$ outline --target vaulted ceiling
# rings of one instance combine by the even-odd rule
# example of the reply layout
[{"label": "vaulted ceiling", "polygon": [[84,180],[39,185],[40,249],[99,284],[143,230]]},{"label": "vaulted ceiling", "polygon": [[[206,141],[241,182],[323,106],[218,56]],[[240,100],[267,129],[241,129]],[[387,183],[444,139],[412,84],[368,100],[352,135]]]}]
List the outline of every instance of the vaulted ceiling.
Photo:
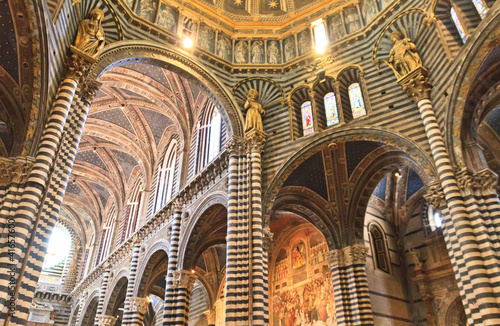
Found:
[{"label": "vaulted ceiling", "polygon": [[75,224],[86,234],[100,229],[110,213],[112,207],[116,207],[119,219],[127,201],[127,197],[137,180],[141,179],[145,189],[150,186],[155,167],[160,157],[173,137],[177,138],[181,147],[188,142],[193,125],[209,97],[199,82],[186,78],[164,68],[138,60],[139,61],[112,68],[99,78],[103,84],[90,108],[63,203],[64,214],[75,217]]}]

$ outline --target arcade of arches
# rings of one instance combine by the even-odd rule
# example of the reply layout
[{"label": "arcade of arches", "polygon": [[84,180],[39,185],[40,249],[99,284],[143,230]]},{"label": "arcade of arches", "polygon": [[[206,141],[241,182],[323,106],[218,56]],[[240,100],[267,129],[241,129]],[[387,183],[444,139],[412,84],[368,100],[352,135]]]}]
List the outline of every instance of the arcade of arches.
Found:
[{"label": "arcade of arches", "polygon": [[500,325],[500,205],[496,181],[500,168],[500,2],[493,0],[110,0],[0,0],[0,326],[162,326],[269,325],[273,326],[402,325],[437,326]]}]

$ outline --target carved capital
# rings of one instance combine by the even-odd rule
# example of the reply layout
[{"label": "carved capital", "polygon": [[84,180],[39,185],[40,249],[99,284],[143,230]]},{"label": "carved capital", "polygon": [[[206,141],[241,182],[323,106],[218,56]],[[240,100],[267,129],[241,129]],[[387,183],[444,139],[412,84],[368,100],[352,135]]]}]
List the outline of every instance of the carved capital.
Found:
[{"label": "carved capital", "polygon": [[113,316],[108,315],[104,315],[97,318],[99,319],[98,325],[101,326],[113,326],[116,321],[117,318]]},{"label": "carved capital", "polygon": [[204,312],[205,315],[207,320],[207,324],[210,325],[215,325],[216,315],[216,314],[215,310],[208,310]]},{"label": "carved capital", "polygon": [[342,249],[335,249],[330,251],[325,255],[328,261],[331,268],[339,267],[343,267],[360,264],[366,264],[366,257],[369,249],[365,246],[360,244],[354,244],[356,245],[349,246]]},{"label": "carved capital", "polygon": [[240,156],[244,153],[246,152],[246,143],[242,138],[235,136],[233,136],[225,145],[225,149],[228,151],[230,156]]},{"label": "carved capital", "polygon": [[429,183],[427,186],[428,190],[427,193],[423,196],[426,201],[435,208],[438,209],[442,208],[446,206],[446,201],[444,193],[441,185],[439,181],[434,181],[436,182]]},{"label": "carved capital", "polygon": [[464,168],[456,172],[456,176],[458,185],[462,193],[463,194],[467,195],[471,195],[472,194],[475,187],[474,188],[474,184],[473,173],[468,169]]},{"label": "carved capital", "polygon": [[412,71],[405,76],[399,79],[398,82],[403,88],[403,89],[407,94],[413,102],[417,103],[422,100],[430,98],[430,93],[431,85],[428,80],[427,75],[427,70],[422,67],[418,67]]},{"label": "carved capital", "polygon": [[0,185],[8,185],[12,183],[16,183],[21,184],[26,182],[34,162],[34,159],[29,157],[17,157],[15,158],[0,158]]},{"label": "carved capital", "polygon": [[173,202],[172,207],[173,211],[182,211],[182,210],[184,206],[185,202],[182,198],[178,198]]},{"label": "carved capital", "polygon": [[246,131],[245,138],[248,146],[247,149],[250,153],[255,153],[256,152],[260,153],[262,152],[266,142],[267,136],[267,134],[261,131],[254,129],[247,132]]},{"label": "carved capital", "polygon": [[136,312],[143,315],[145,313],[150,302],[150,299],[146,297],[147,298],[141,297],[135,297],[130,299],[130,309],[132,312]]},{"label": "carved capital", "polygon": [[273,241],[273,234],[268,226],[263,229],[263,246],[265,250],[269,251]]},{"label": "carved capital", "polygon": [[80,80],[80,92],[82,96],[84,101],[89,105],[91,104],[102,84],[103,83],[99,82],[92,78],[86,75],[83,75]]},{"label": "carved capital", "polygon": [[477,187],[481,190],[485,192],[492,191],[490,192],[495,192],[497,187],[498,181],[498,175],[496,174],[491,170],[487,168],[485,168],[474,174],[474,180]]},{"label": "carved capital", "polygon": [[71,78],[79,81],[82,76],[86,75],[87,71],[92,64],[96,62],[96,59],[89,56],[75,47],[70,45],[70,54],[67,56],[65,66],[65,73],[64,78]]},{"label": "carved capital", "polygon": [[341,266],[340,261],[341,263],[341,258],[342,254],[341,250],[337,249],[335,249],[326,253],[325,255],[331,269],[332,268],[333,268]]},{"label": "carved capital", "polygon": [[175,271],[172,273],[173,279],[173,284],[175,287],[182,288],[186,288],[189,293],[192,289],[196,280],[196,276],[192,273],[188,271],[184,270],[180,270],[182,271]]}]

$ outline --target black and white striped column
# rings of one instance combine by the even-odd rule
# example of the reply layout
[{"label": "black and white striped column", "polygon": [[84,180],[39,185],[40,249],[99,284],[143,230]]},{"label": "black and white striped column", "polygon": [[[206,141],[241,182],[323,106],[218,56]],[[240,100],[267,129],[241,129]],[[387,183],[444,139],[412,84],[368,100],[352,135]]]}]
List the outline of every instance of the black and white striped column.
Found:
[{"label": "black and white striped column", "polygon": [[[81,295],[79,300],[79,304],[77,313],[76,320],[74,325],[68,325],[71,326],[79,326],[80,324],[81,319],[83,311],[87,297],[87,293],[85,290]],[[71,320],[70,318],[70,322],[71,324]]]},{"label": "black and white striped column", "polygon": [[250,189],[251,219],[251,248],[252,252],[251,263],[251,278],[252,325],[269,325],[268,289],[267,276],[268,266],[267,255],[264,254],[263,241],[262,193],[261,184],[261,156],[266,140],[266,134],[256,130],[252,130],[246,133],[246,138],[250,162]]},{"label": "black and white striped column", "polygon": [[148,297],[144,298],[145,297],[134,297],[129,299],[129,316],[127,325],[136,326],[143,326],[144,316],[147,311],[149,305],[151,301]]},{"label": "black and white striped column", "polygon": [[172,222],[170,234],[170,246],[168,256],[168,263],[166,280],[165,297],[164,312],[163,325],[176,325],[177,301],[177,288],[175,283],[174,285],[174,277],[177,272],[179,245],[180,233],[182,214],[182,205],[180,202],[174,204]]},{"label": "black and white striped column", "polygon": [[193,272],[184,270],[180,270],[173,273],[173,287],[175,294],[176,301],[175,308],[175,320],[173,317],[171,321],[163,324],[165,325],[188,326],[190,304],[190,300],[191,292],[193,288],[196,278]]},{"label": "black and white striped column", "polygon": [[364,245],[356,245],[358,244],[340,249],[331,250],[327,255],[332,278],[337,319],[337,325],[374,325],[367,279],[365,268],[367,249]]},{"label": "black and white striped column", "polygon": [[133,246],[132,257],[130,265],[130,269],[125,300],[123,318],[122,325],[136,326],[137,311],[137,307],[132,305],[132,303],[137,303],[134,296],[134,290],[135,284],[137,280],[138,267],[141,245],[139,237],[136,235],[134,235],[132,240]]},{"label": "black and white striped column", "polygon": [[246,144],[242,139],[234,137],[226,144],[226,148],[229,152],[228,177],[228,213],[226,271],[226,293],[225,324],[233,326],[248,325],[250,308],[249,301],[249,228],[250,226],[248,212],[248,188],[246,176],[248,176],[248,170],[246,154]]},{"label": "black and white striped column", "polygon": [[109,282],[109,278],[111,273],[110,267],[108,266],[107,266],[103,274],[103,278],[102,280],[99,298],[96,314],[95,322],[94,324],[95,326],[99,326],[102,324],[102,320],[104,308],[104,302],[106,295]]}]

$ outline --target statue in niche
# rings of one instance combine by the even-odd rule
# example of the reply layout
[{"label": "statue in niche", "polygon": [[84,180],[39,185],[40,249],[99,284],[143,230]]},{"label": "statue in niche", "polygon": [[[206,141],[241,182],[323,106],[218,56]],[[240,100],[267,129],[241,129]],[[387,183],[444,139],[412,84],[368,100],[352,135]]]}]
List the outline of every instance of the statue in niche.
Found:
[{"label": "statue in niche", "polygon": [[147,20],[151,21],[154,19],[154,15],[156,10],[156,3],[151,0],[141,0],[140,5],[140,16]]},{"label": "statue in niche", "polygon": [[357,10],[355,7],[351,7],[351,8],[347,10],[346,17],[346,23],[349,27],[349,33],[352,33],[360,29],[361,27]]},{"label": "statue in niche", "polygon": [[169,31],[172,31],[175,26],[175,19],[174,14],[171,8],[169,7],[165,7],[165,8],[161,10],[158,17],[157,24],[161,27],[162,27]]},{"label": "statue in niche", "polygon": [[337,40],[341,38],[345,35],[344,30],[344,28],[342,18],[340,14],[336,14],[330,21],[329,29],[332,40],[332,41]]},{"label": "statue in niche", "polygon": [[261,64],[262,62],[262,57],[264,53],[264,50],[261,41],[254,41],[251,48],[252,54],[252,63],[255,64]]},{"label": "statue in niche", "polygon": [[363,14],[366,22],[367,22],[376,15],[378,11],[377,6],[376,0],[365,0],[363,4]]},{"label": "statue in niche", "polygon": [[422,62],[420,57],[417,51],[416,45],[408,38],[404,36],[400,31],[394,31],[390,34],[390,38],[393,43],[393,46],[390,52],[388,59],[385,59],[386,64],[391,67],[395,74],[398,79],[402,78],[417,68],[422,66]]},{"label": "statue in niche", "polygon": [[250,130],[255,130],[263,132],[263,128],[262,117],[266,114],[261,104],[257,102],[258,96],[259,96],[258,91],[254,89],[250,89],[247,96],[247,100],[244,105],[244,109],[246,110],[246,117],[245,132],[252,131]]},{"label": "statue in niche", "polygon": [[293,38],[289,38],[285,40],[285,59],[287,62],[295,58],[295,43]]},{"label": "statue in niche", "polygon": [[217,52],[220,57],[229,61],[231,60],[230,56],[231,44],[230,40],[227,37],[220,35],[217,46]]},{"label": "statue in niche", "polygon": [[81,21],[78,27],[77,34],[76,38],[74,42],[74,47],[88,55],[92,57],[97,57],[102,50],[105,44],[105,38],[104,31],[101,25],[102,21],[104,17],[104,13],[99,9],[92,9],[88,15],[88,18]]},{"label": "statue in niche", "polygon": [[236,63],[246,63],[247,59],[248,50],[248,46],[246,42],[245,41],[241,41],[236,45],[235,52],[235,57]]},{"label": "statue in niche", "polygon": [[211,50],[211,45],[213,37],[213,34],[211,30],[207,27],[203,27],[200,32],[200,41],[199,43],[201,47],[209,51]]},{"label": "statue in niche", "polygon": [[277,41],[271,41],[269,46],[268,49],[268,63],[271,64],[279,64],[280,60],[279,59],[280,55],[280,51],[277,45]]},{"label": "statue in niche", "polygon": [[299,47],[301,55],[305,54],[311,51],[311,42],[309,37],[309,33],[306,31],[304,31],[300,33],[299,38]]}]

